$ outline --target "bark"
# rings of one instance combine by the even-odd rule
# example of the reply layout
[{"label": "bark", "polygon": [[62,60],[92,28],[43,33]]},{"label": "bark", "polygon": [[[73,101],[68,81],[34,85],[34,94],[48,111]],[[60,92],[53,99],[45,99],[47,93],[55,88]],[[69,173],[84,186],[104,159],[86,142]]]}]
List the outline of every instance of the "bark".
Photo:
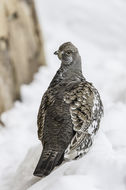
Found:
[{"label": "bark", "polygon": [[39,66],[45,64],[45,60],[43,46],[43,42],[36,13],[34,4],[33,0],[0,0],[0,113],[1,113],[10,108],[15,100],[20,97],[20,88],[21,84],[31,82],[33,78],[34,73],[37,71]]}]

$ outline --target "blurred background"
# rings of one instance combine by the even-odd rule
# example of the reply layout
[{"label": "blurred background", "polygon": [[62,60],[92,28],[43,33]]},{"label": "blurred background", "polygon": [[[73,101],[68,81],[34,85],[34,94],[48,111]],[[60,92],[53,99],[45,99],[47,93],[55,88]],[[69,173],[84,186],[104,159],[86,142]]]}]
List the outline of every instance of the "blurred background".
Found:
[{"label": "blurred background", "polygon": [[[66,0],[62,1],[56,0],[0,0],[0,172],[0,189],[3,190],[59,190],[72,190],[76,189],[80,190],[84,189],[91,190],[122,190],[126,189],[126,129],[125,125],[126,105],[126,14],[126,0]],[[72,161],[63,165],[47,177],[42,180],[33,176],[32,174],[41,153],[41,145],[37,138],[37,131],[36,120],[41,98],[60,65],[59,60],[53,54],[63,42],[71,41],[79,50],[82,60],[83,73],[87,80],[93,83],[100,93],[104,106],[104,118],[102,119],[101,128],[95,140],[93,147],[87,155],[81,159],[76,161]]]}]

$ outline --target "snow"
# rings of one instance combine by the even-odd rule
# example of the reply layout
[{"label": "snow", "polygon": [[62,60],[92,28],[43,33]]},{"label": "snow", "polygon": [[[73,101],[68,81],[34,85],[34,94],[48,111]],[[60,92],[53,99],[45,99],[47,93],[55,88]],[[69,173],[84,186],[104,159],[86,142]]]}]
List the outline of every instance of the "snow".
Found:
[{"label": "snow", "polygon": [[[47,59],[48,67],[44,67],[40,68],[38,73],[35,75],[34,80],[30,85],[22,85],[21,92],[22,102],[17,101],[12,109],[2,114],[2,119],[7,127],[0,127],[0,190],[69,190],[81,189],[94,190],[122,190],[126,189],[126,131],[125,123],[126,109],[126,58],[125,54],[126,50],[126,4],[125,0],[76,0],[66,0],[62,1],[56,0],[51,1],[49,0],[44,1],[36,0],[36,5],[41,25],[43,29],[45,44],[45,50]],[[94,84],[99,91],[103,101],[105,114],[102,120],[101,127],[94,141],[94,145],[85,157],[79,160],[65,163],[55,170],[48,176],[42,179],[33,176],[32,174],[36,165],[42,150],[40,142],[37,139],[37,132],[36,119],[41,97],[54,75],[59,66],[59,61],[53,54],[62,43],[67,41],[71,41],[78,47],[83,61],[83,72],[86,78]]]}]

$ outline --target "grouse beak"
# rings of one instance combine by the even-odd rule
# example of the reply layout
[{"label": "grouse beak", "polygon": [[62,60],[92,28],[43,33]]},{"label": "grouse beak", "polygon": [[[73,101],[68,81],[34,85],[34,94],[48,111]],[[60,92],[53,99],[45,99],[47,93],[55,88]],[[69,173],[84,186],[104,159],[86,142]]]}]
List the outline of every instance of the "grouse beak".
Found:
[{"label": "grouse beak", "polygon": [[58,55],[59,51],[55,51],[54,54],[54,55]]}]

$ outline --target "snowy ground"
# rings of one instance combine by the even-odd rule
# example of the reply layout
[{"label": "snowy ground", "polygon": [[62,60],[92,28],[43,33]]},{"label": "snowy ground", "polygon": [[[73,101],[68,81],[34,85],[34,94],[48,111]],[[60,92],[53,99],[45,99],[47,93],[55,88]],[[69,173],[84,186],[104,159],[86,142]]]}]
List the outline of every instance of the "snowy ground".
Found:
[{"label": "snowy ground", "polygon": [[[40,21],[44,29],[45,45],[46,43],[45,51],[46,51],[48,67],[40,68],[39,72],[35,75],[34,80],[30,85],[23,85],[21,89],[22,102],[16,102],[13,108],[9,111],[3,114],[2,118],[6,125],[5,128],[0,127],[0,190],[77,190],[122,190],[126,189],[126,129],[125,125],[126,109],[126,58],[125,54],[126,50],[126,0],[73,0],[67,0],[61,1],[57,0],[47,1],[36,0],[36,4]],[[33,176],[32,173],[37,163],[41,151],[41,147],[40,143],[37,139],[37,134],[36,117],[42,94],[44,92],[59,66],[59,61],[53,54],[60,44],[67,41],[71,41],[78,47],[83,61],[83,72],[88,81],[92,81],[99,91],[103,100],[105,111],[105,115],[102,121],[100,130],[96,138],[93,146],[90,152],[84,157],[77,161],[72,161],[64,164],[53,172],[47,178],[41,179]]]}]

